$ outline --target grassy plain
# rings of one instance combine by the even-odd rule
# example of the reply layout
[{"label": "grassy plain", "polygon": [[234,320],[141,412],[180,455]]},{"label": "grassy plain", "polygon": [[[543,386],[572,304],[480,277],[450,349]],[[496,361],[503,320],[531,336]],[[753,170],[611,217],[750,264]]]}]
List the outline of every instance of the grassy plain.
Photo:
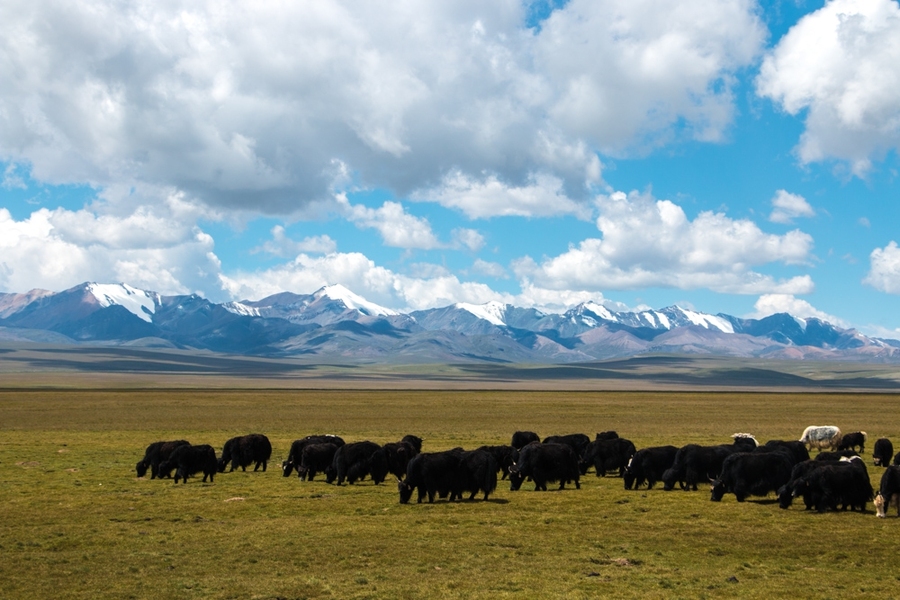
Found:
[{"label": "grassy plain", "polygon": [[[845,431],[866,430],[871,444],[881,435],[900,440],[900,416],[894,395],[707,392],[583,392],[360,390],[27,390],[0,391],[0,598],[597,598],[689,598],[772,597],[863,598],[895,597],[900,586],[895,557],[900,520],[853,513],[814,514],[797,509],[779,510],[772,497],[737,504],[733,496],[712,504],[708,492],[624,491],[620,478],[585,477],[581,490],[510,492],[504,481],[490,501],[400,506],[395,485],[336,486],[282,477],[279,466],[292,440],[311,433],[334,432],[349,440],[393,441],[410,432],[425,437],[425,451],[507,442],[514,429],[530,429],[542,434],[617,430],[638,446],[724,442],[735,431],[750,431],[762,439],[795,439],[808,424],[837,424]],[[150,441],[181,438],[220,447],[228,437],[251,432],[266,433],[275,449],[268,473],[221,473],[211,485],[194,478],[184,485],[135,477],[133,467]],[[882,474],[866,459],[875,485]]]}]

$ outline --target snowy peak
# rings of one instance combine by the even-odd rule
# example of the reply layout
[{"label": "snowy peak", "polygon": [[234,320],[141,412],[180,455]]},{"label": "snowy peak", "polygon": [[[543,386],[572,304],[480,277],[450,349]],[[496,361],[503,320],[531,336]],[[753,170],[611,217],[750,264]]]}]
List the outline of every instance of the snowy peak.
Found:
[{"label": "snowy peak", "polygon": [[587,302],[579,305],[564,314],[572,322],[591,328],[600,326],[606,323],[611,323],[630,327],[647,328],[657,330],[670,330],[676,327],[693,325],[725,333],[735,333],[731,322],[727,318],[701,313],[675,306],[657,310],[649,310],[637,312],[615,312],[602,305],[592,302]]},{"label": "snowy peak", "polygon": [[494,301],[483,304],[462,303],[405,314],[377,305],[339,285],[326,286],[312,294],[278,293],[260,300],[217,304],[194,295],[165,297],[124,284],[85,283],[58,293],[35,290],[26,294],[0,293],[0,337],[61,336],[74,342],[130,343],[146,340],[180,347],[249,354],[316,356],[372,360],[466,360],[561,362],[607,359],[654,352],[776,358],[830,358],[869,361],[900,361],[900,340],[874,340],[851,329],[843,329],[816,318],[799,318],[782,312],[759,319],[707,314],[677,306],[653,310],[619,311],[598,302],[586,302],[560,315]]},{"label": "snowy peak", "polygon": [[260,317],[261,315],[259,308],[252,307],[240,302],[229,302],[222,305],[228,312],[238,315],[243,316]]},{"label": "snowy peak", "polygon": [[339,284],[327,286],[322,288],[313,294],[316,299],[325,298],[342,302],[348,309],[355,310],[369,316],[396,316],[400,313],[368,301],[364,298],[352,292],[345,287]]},{"label": "snowy peak", "polygon": [[499,302],[493,301],[480,305],[476,305],[465,303],[458,303],[453,306],[457,309],[467,311],[476,317],[484,320],[496,326],[503,327],[507,325],[505,317],[508,306]]},{"label": "snowy peak", "polygon": [[614,313],[604,306],[593,302],[585,302],[572,309],[576,314],[580,314],[585,319],[596,320],[594,317],[604,321],[617,322],[619,321]]},{"label": "snowy peak", "polygon": [[126,284],[106,284],[88,283],[86,291],[95,298],[99,305],[105,308],[114,305],[122,306],[136,316],[148,323],[152,323],[152,318],[160,301],[159,295],[134,288]]},{"label": "snowy peak", "polygon": [[699,326],[707,329],[716,330],[726,333],[734,333],[733,325],[727,319],[717,316],[696,312],[676,306],[669,309],[663,309],[679,315],[685,319],[691,324]]}]

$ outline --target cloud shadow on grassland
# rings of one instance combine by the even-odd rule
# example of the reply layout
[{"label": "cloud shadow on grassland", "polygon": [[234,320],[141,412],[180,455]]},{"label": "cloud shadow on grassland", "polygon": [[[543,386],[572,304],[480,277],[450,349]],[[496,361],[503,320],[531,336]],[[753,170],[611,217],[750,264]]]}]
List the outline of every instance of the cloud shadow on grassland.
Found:
[{"label": "cloud shadow on grassland", "polygon": [[577,382],[602,385],[615,382],[620,389],[651,386],[705,389],[726,388],[776,388],[791,390],[814,388],[838,391],[856,389],[876,391],[900,391],[895,371],[883,365],[750,360],[709,356],[648,356],[599,362],[545,365],[477,362],[432,364],[398,364],[343,362],[333,359],[316,362],[314,357],[275,358],[253,357],[166,349],[162,350],[109,347],[60,347],[12,346],[0,348],[0,373],[28,373],[139,374],[216,376],[217,380],[231,378],[286,380],[338,383],[344,381],[365,384],[415,386],[415,382],[433,385],[444,383],[488,384],[492,385]]}]

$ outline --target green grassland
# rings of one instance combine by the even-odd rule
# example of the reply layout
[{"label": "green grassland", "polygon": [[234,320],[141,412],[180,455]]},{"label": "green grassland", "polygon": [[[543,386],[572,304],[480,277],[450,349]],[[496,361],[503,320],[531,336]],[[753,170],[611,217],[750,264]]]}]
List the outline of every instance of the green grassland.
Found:
[{"label": "green grassland", "polygon": [[[394,484],[375,486],[369,481],[342,487],[281,477],[280,463],[293,439],[312,433],[336,433],[348,440],[395,441],[408,432],[424,437],[426,451],[506,442],[517,428],[545,434],[615,430],[638,446],[727,442],[732,432],[747,431],[765,439],[796,439],[807,424],[838,424],[844,431],[865,430],[870,435],[866,453],[879,435],[900,441],[900,416],[894,395],[707,392],[581,392],[357,390],[28,390],[0,391],[0,598],[673,598],[785,597],[834,598],[897,597],[900,583],[895,561],[900,519],[848,512],[817,514],[796,508],[780,510],[772,497],[738,504],[730,494],[720,503],[709,502],[709,492],[624,491],[621,478],[585,476],[581,490],[511,492],[504,480],[490,501],[400,505]],[[228,437],[252,432],[267,433],[275,448],[268,472],[220,473],[210,485],[195,477],[186,484],[135,478],[134,465],[152,440],[184,438],[220,448]],[[867,456],[874,485],[882,475]]]}]

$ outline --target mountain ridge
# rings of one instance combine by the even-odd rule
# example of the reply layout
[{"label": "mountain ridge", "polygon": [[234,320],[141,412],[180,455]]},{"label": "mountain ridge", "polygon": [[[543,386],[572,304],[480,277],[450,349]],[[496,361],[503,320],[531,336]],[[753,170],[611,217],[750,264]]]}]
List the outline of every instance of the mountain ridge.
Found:
[{"label": "mountain ridge", "polygon": [[354,362],[442,362],[573,363],[658,353],[720,356],[887,362],[900,361],[900,341],[871,338],[851,329],[843,329],[818,318],[800,318],[783,312],[758,319],[703,313],[677,306],[637,312],[615,311],[595,302],[585,302],[558,314],[493,301],[480,305],[464,303],[404,313],[378,305],[340,285],[326,286],[311,294],[280,292],[255,301],[215,303],[195,294],[166,296],[123,284],[85,283],[60,292],[35,290],[25,293],[0,293],[0,340],[50,339],[75,344],[127,345],[169,345],[176,348],[265,356],[314,356],[326,360]]}]

